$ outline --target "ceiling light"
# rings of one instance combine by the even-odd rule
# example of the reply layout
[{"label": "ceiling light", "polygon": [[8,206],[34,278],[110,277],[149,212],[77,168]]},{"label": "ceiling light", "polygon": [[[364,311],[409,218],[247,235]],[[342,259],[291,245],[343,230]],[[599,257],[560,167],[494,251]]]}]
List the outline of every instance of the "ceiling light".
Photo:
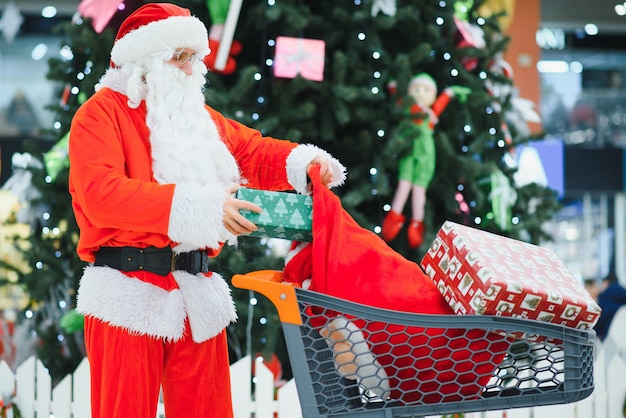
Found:
[{"label": "ceiling light", "polygon": [[591,36],[599,34],[598,33],[598,29],[597,25],[590,23],[588,24],[586,24],[584,28],[586,34]]},{"label": "ceiling light", "polygon": [[551,61],[543,60],[537,62],[537,70],[541,73],[567,73],[569,70],[569,64],[565,61]]},{"label": "ceiling light", "polygon": [[578,73],[582,73],[583,69],[583,66],[581,62],[576,61],[572,61],[569,65],[569,68],[571,72]]},{"label": "ceiling light", "polygon": [[31,58],[36,61],[43,59],[46,54],[48,50],[47,46],[45,44],[41,43],[37,45],[36,45],[31,52]]},{"label": "ceiling light", "polygon": [[56,16],[57,15],[57,11],[56,7],[52,6],[47,6],[43,8],[41,13],[42,17],[47,18],[52,18]]},{"label": "ceiling light", "polygon": [[626,15],[626,6],[623,4],[619,4],[615,5],[615,13],[620,16],[622,16]]}]

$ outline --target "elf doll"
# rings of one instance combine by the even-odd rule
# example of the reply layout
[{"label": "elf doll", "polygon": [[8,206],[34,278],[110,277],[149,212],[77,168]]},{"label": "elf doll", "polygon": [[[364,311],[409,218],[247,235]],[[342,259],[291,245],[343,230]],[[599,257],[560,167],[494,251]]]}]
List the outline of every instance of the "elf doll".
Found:
[{"label": "elf doll", "polygon": [[410,194],[412,193],[412,216],[407,233],[409,246],[414,249],[419,248],[423,242],[424,224],[424,210],[426,199],[426,191],[434,175],[435,169],[436,154],[433,130],[438,123],[440,115],[453,97],[458,96],[463,103],[470,92],[468,88],[460,86],[453,86],[446,88],[438,97],[436,83],[432,77],[424,72],[413,77],[408,86],[407,91],[408,99],[412,103],[406,112],[410,118],[410,123],[399,125],[397,134],[402,139],[413,141],[410,153],[399,160],[399,182],[393,198],[391,209],[386,216],[383,222],[381,236],[388,243],[395,239],[405,223],[404,208]]},{"label": "elf doll", "polygon": [[212,22],[209,33],[209,47],[212,52],[204,57],[204,62],[208,69],[213,72],[226,75],[231,74],[235,71],[237,66],[235,58],[242,50],[242,46],[240,42],[233,40],[229,50],[229,54],[223,69],[216,68],[216,59],[219,48],[221,42],[230,5],[230,0],[207,0],[207,6],[209,10]]}]

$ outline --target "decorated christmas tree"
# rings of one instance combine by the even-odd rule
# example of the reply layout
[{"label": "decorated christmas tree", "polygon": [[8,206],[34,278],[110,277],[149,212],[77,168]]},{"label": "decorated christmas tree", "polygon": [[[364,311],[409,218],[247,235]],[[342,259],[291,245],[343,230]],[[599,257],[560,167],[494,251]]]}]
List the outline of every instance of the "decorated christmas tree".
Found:
[{"label": "decorated christmas tree", "polygon": [[[386,216],[395,209],[405,220],[388,240],[391,246],[407,258],[418,261],[445,219],[534,243],[547,238],[541,226],[559,209],[555,193],[544,185],[516,183],[516,147],[532,139],[523,116],[515,107],[515,81],[503,56],[508,43],[498,19],[507,13],[484,13],[484,1],[382,0],[358,0],[342,2],[290,0],[260,1],[183,0],[176,2],[206,22],[216,60],[211,65],[206,92],[207,102],[225,115],[274,137],[315,144],[333,153],[348,169],[347,184],[335,190],[345,208],[361,226],[380,234]],[[67,189],[66,137],[74,111],[94,92],[94,86],[109,64],[109,54],[119,22],[144,2],[127,0],[122,11],[114,1],[111,10],[79,8],[82,16],[58,27],[71,54],[50,61],[49,79],[58,84],[60,105],[55,105],[57,147],[41,156],[46,166],[33,172],[33,186],[41,193],[31,205],[43,208],[46,217],[39,217],[25,254],[30,270],[18,270],[19,280],[30,296],[29,315],[33,315],[39,343],[39,354],[55,378],[61,378],[83,359],[80,333],[60,321],[74,307],[76,286],[83,266],[74,252],[78,234]],[[277,315],[269,302],[246,291],[232,289],[238,304],[239,323],[230,328],[232,361],[247,352],[278,353],[286,365]],[[288,242],[244,236],[237,248],[225,248],[216,263],[224,276],[261,269],[281,269]],[[406,158],[417,154],[421,158],[428,157],[433,173],[415,189],[417,172],[401,167]],[[436,108],[432,100],[417,107],[412,90],[435,89],[437,97],[445,96]],[[424,244],[417,245],[409,238],[418,205]],[[411,193],[402,204],[393,203],[403,183]],[[414,145],[425,136],[430,139],[427,153]]]}]

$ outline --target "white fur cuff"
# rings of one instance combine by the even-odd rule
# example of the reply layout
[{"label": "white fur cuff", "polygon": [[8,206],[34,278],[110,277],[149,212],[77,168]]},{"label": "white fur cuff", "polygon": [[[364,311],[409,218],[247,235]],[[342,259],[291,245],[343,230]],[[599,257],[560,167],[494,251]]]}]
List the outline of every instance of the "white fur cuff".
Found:
[{"label": "white fur cuff", "polygon": [[311,194],[307,187],[308,183],[306,169],[309,163],[317,157],[324,157],[330,162],[333,175],[333,179],[328,187],[334,187],[343,184],[346,178],[346,169],[337,159],[333,157],[326,151],[311,144],[300,144],[292,150],[287,159],[287,175],[289,183],[293,186],[296,191],[302,194]]},{"label": "white fur cuff", "polygon": [[200,248],[218,248],[220,243],[235,240],[235,237],[226,230],[223,224],[223,211],[227,193],[221,186],[202,186],[186,184],[178,184],[174,193],[170,215],[168,235],[171,239],[179,244],[176,248],[177,252],[191,251]]}]

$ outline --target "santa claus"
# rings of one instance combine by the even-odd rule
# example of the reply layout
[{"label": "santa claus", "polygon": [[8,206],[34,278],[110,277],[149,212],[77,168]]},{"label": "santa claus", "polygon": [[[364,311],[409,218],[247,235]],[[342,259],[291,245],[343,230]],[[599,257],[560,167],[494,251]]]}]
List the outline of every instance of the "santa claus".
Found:
[{"label": "santa claus", "polygon": [[72,122],[69,144],[71,197],[80,233],[77,252],[82,260],[91,263],[84,270],[78,293],[77,310],[85,316],[85,342],[91,370],[92,417],[155,417],[161,385],[167,418],[220,416],[226,418],[233,415],[230,394],[228,354],[224,328],[237,319],[228,284],[212,270],[210,258],[216,255],[224,243],[234,243],[237,236],[257,228],[239,213],[239,209],[260,210],[255,204],[235,199],[234,193],[240,185],[270,190],[294,189],[306,194],[308,169],[319,165],[326,186],[334,187],[345,180],[345,168],[328,153],[312,145],[304,145],[262,136],[259,132],[227,118],[205,104],[202,90],[207,70],[202,59],[209,53],[207,30],[202,22],[185,9],[166,3],[145,4],[122,23],[111,52],[111,65],[96,88],[96,93],[79,108]]}]

